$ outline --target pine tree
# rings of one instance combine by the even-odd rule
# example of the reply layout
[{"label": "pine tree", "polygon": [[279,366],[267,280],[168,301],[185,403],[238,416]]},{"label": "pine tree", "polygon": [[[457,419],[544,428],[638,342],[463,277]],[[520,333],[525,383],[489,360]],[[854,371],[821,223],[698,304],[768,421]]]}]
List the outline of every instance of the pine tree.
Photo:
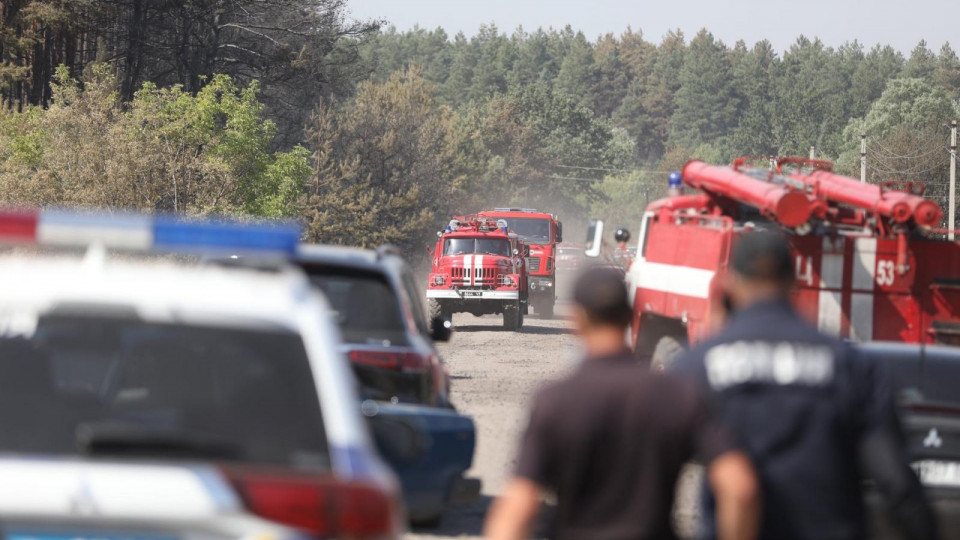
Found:
[{"label": "pine tree", "polygon": [[716,141],[736,125],[736,114],[737,110],[729,60],[727,56],[727,49],[723,43],[716,40],[713,35],[705,30],[701,30],[690,43],[679,77],[680,87],[675,96],[675,111],[670,120],[669,145],[693,149],[703,144]]}]

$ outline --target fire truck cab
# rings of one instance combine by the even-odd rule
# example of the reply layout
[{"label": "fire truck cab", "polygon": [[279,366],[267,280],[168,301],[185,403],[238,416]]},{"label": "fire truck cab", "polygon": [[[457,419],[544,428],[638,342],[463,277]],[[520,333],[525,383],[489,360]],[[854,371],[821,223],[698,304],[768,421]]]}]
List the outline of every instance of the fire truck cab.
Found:
[{"label": "fire truck cab", "polygon": [[539,316],[552,317],[556,301],[556,274],[557,244],[562,242],[562,224],[555,215],[528,208],[496,208],[492,211],[485,211],[478,214],[482,219],[502,220],[506,222],[510,230],[516,233],[530,250],[525,260],[530,301],[531,306]]},{"label": "fire truck cab", "polygon": [[[797,274],[793,300],[798,309],[825,332],[856,341],[883,341],[960,344],[960,242],[944,240],[945,230],[935,228],[943,217],[939,206],[915,193],[890,190],[831,173],[829,163],[784,157],[770,170],[749,167],[740,159],[731,167],[718,167],[695,161],[684,166],[683,181],[700,193],[670,197],[649,204],[637,235],[637,253],[625,275],[634,311],[631,340],[637,355],[661,364],[684,346],[708,336],[725,315],[721,278],[727,270],[732,246],[744,235],[760,229],[779,229],[787,234],[793,247]],[[799,165],[795,173],[784,170],[786,164]]]},{"label": "fire truck cab", "polygon": [[528,298],[526,267],[524,257],[528,255],[528,248],[516,233],[510,231],[506,222],[473,216],[453,219],[444,231],[438,233],[438,239],[433,252],[432,270],[428,278],[426,295],[432,317],[449,316],[454,313],[465,312],[478,316],[488,314],[503,314],[503,329],[516,331],[522,326]]}]

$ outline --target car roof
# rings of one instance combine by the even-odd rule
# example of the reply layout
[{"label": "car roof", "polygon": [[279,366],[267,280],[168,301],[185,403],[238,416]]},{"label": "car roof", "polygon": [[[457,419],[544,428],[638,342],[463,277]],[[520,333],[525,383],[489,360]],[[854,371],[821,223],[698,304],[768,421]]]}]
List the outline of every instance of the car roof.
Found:
[{"label": "car roof", "polygon": [[[224,323],[250,325],[297,327],[295,311],[310,297],[325,306],[320,296],[313,293],[304,276],[294,269],[267,273],[249,269],[199,265],[166,260],[120,259],[107,257],[98,261],[72,256],[50,255],[16,255],[0,257],[0,309],[23,308],[43,311],[59,306],[98,308],[132,308],[142,317],[153,320],[172,320],[214,324]],[[250,302],[251,291],[256,291],[257,302]]]},{"label": "car roof", "polygon": [[922,354],[928,356],[934,356],[938,358],[955,359],[960,363],[960,347],[934,344],[923,344],[896,342],[875,341],[858,344],[857,347],[869,355],[894,356],[918,357]]},{"label": "car roof", "polygon": [[295,262],[301,264],[306,263],[340,265],[372,271],[384,272],[385,270],[394,271],[402,269],[406,264],[404,260],[388,246],[375,250],[352,247],[311,244],[301,244],[298,248]]}]

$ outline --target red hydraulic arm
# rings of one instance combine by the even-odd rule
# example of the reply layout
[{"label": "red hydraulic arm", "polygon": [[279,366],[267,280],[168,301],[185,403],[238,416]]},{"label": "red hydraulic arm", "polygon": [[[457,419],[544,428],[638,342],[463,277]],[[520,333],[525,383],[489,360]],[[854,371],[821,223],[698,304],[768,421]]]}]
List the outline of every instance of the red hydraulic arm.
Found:
[{"label": "red hydraulic arm", "polygon": [[[925,227],[936,227],[943,215],[941,208],[934,202],[915,195],[898,191],[883,191],[880,185],[862,183],[858,180],[833,173],[827,168],[817,167],[812,172],[806,173],[799,172],[790,174],[790,178],[802,181],[819,196],[829,201],[875,212],[898,223],[904,223],[912,218],[917,225]],[[779,174],[784,163],[797,163],[796,158],[784,158],[777,162],[777,171]]]},{"label": "red hydraulic arm", "polygon": [[797,227],[809,221],[812,215],[820,215],[826,210],[823,202],[801,191],[792,189],[789,185],[764,181],[742,173],[732,168],[710,165],[697,159],[685,164],[682,173],[683,180],[693,188],[700,189],[711,195],[723,197],[754,206],[787,227]]}]

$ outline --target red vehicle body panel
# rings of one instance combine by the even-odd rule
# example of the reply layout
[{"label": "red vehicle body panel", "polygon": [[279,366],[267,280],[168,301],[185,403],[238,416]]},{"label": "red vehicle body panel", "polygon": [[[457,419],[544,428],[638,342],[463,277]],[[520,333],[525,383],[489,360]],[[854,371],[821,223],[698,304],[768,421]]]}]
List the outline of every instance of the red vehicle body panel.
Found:
[{"label": "red vehicle body panel", "polygon": [[[532,211],[486,211],[478,213],[478,217],[495,220],[503,218],[508,219],[542,219],[550,222],[550,241],[546,243],[526,243],[530,249],[530,254],[527,271],[530,276],[551,276],[555,275],[556,257],[556,248],[558,241],[558,221],[552,214]],[[538,264],[530,264],[530,259],[539,258]]]},{"label": "red vehicle body panel", "polygon": [[[796,264],[797,278],[792,300],[801,312],[824,332],[858,341],[882,340],[916,343],[957,343],[960,336],[960,243],[933,238],[921,230],[911,230],[911,234],[880,229],[846,227],[817,230],[822,233],[790,235]],[[721,199],[715,206],[696,208],[698,201],[707,201],[709,197],[687,196],[654,201],[648,208],[639,236],[637,258],[632,262],[626,276],[634,308],[632,335],[634,347],[649,350],[651,343],[666,333],[683,333],[689,344],[704,339],[721,320],[723,309],[721,280],[728,268],[730,249],[742,235],[751,233],[752,225],[734,220]],[[835,207],[824,206],[823,216],[840,215]]]}]

